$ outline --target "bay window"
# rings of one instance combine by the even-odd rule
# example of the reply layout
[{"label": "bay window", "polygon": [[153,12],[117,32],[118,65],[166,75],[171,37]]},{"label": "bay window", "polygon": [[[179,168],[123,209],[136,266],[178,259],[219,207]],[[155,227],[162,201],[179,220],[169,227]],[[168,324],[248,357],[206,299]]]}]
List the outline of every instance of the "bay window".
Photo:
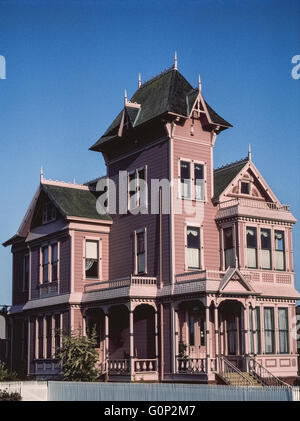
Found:
[{"label": "bay window", "polygon": [[199,269],[201,268],[200,247],[200,229],[201,228],[188,226],[187,229],[187,236],[186,240],[187,248],[186,246],[187,252],[187,265],[188,269]]},{"label": "bay window", "polygon": [[275,333],[274,322],[274,308],[269,308],[265,307],[264,310],[264,322],[265,342],[265,353],[268,354],[273,354],[275,349],[274,344],[274,337]]},{"label": "bay window", "polygon": [[247,252],[247,267],[250,268],[257,268],[257,229],[254,227],[246,227],[246,232]]},{"label": "bay window", "polygon": [[235,267],[234,250],[233,235],[233,231],[232,227],[228,227],[230,228],[226,228],[223,230],[224,238],[224,243],[225,263],[225,268],[231,267]]},{"label": "bay window", "polygon": [[271,233],[270,229],[261,229],[260,233],[261,241],[261,265],[262,269],[271,269]]},{"label": "bay window", "polygon": [[85,278],[88,279],[88,278],[97,279],[99,278],[99,245],[98,241],[90,240],[86,240],[85,245]]},{"label": "bay window", "polygon": [[285,232],[276,230],[275,233],[275,269],[278,270],[285,270],[285,257],[284,252],[285,254],[284,237],[284,233]]},{"label": "bay window", "polygon": [[284,354],[288,353],[289,351],[289,337],[288,332],[289,334],[288,323],[288,308],[278,308],[278,321],[279,341],[279,353]]}]

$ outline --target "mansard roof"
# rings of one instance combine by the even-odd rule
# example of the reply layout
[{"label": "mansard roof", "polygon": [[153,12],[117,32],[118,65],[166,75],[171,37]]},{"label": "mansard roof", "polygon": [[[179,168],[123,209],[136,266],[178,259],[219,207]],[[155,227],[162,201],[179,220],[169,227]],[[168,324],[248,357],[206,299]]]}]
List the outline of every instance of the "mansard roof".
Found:
[{"label": "mansard roof", "polygon": [[230,183],[239,173],[249,160],[247,156],[246,158],[240,160],[226,165],[221,167],[214,170],[214,197],[216,198],[220,196],[220,195]]},{"label": "mansard roof", "polygon": [[[128,113],[133,128],[137,127],[152,120],[169,113],[185,117],[188,117],[199,93],[199,89],[194,89],[191,85],[181,74],[178,70],[172,67],[150,80],[144,83],[134,94],[130,101],[126,102],[124,107],[103,135],[90,149],[96,151],[101,151],[102,144],[106,143],[118,137],[118,133],[124,110]],[[229,127],[233,126],[221,117],[205,102],[212,123],[220,126],[219,131],[224,130]],[[139,104],[139,108],[134,104]]]},{"label": "mansard roof", "polygon": [[58,208],[62,212],[64,216],[69,216],[93,219],[107,220],[111,220],[111,217],[108,215],[100,215],[97,211],[96,207],[96,203],[99,193],[95,191],[87,189],[82,190],[82,189],[59,186],[47,184],[43,184],[42,188]]}]

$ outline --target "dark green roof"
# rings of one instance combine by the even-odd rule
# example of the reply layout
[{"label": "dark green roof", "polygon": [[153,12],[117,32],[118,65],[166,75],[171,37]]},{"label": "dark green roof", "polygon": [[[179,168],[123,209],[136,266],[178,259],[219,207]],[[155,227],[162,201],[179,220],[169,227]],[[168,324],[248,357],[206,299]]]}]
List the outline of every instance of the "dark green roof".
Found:
[{"label": "dark green roof", "polygon": [[[198,90],[193,88],[190,84],[181,74],[178,70],[171,68],[143,84],[135,93],[129,102],[141,104],[140,109],[134,108],[128,104],[125,108],[133,127],[137,127],[167,113],[172,113],[187,117],[189,114],[199,92]],[[101,138],[89,149],[99,151],[99,146],[109,141],[118,136],[118,129],[122,120],[123,109],[117,116]],[[210,117],[214,124],[222,126],[222,129],[231,127],[231,124],[226,121],[221,117],[206,103]]]},{"label": "dark green roof", "polygon": [[94,191],[88,190],[83,190],[76,188],[65,187],[45,184],[42,184],[42,188],[45,192],[58,208],[65,216],[70,216],[88,218],[92,219],[107,220],[111,220],[111,217],[108,215],[101,215],[97,212],[96,205],[96,201],[99,193]]},{"label": "dark green roof", "polygon": [[241,160],[227,165],[214,170],[214,198],[217,199],[230,183],[238,174],[242,169],[248,161],[248,157]]}]

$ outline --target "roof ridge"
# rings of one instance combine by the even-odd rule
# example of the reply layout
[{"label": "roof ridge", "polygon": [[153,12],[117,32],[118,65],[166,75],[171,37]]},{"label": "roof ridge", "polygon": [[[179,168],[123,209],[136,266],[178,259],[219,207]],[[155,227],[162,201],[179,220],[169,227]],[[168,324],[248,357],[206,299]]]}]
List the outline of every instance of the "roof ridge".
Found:
[{"label": "roof ridge", "polygon": [[143,83],[141,85],[139,89],[140,89],[148,85],[162,76],[167,73],[174,70],[177,71],[179,71],[174,68],[174,66],[170,66],[172,67],[167,68],[155,76],[149,79]]},{"label": "roof ridge", "polygon": [[226,164],[222,166],[218,167],[214,169],[214,172],[219,171],[230,168],[231,167],[233,167],[244,162],[245,162],[245,163],[249,161],[249,159],[247,155],[245,158],[232,162],[233,163]]},{"label": "roof ridge", "polygon": [[77,189],[82,190],[89,190],[89,189],[86,185],[73,183],[55,180],[49,179],[43,179],[41,183],[43,185],[48,185],[60,187]]}]

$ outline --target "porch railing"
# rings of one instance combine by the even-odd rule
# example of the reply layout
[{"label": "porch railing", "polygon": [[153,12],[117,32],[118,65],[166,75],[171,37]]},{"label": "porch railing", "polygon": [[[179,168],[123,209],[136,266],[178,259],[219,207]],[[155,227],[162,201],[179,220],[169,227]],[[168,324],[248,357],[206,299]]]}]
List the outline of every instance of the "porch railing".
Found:
[{"label": "porch railing", "polygon": [[134,364],[134,372],[138,373],[141,372],[156,372],[157,370],[157,360],[155,359],[135,359]]},{"label": "porch railing", "polygon": [[177,360],[177,372],[181,374],[196,374],[207,373],[207,359],[205,358],[198,358],[182,357],[178,357]]},{"label": "porch railing", "polygon": [[83,289],[85,293],[89,292],[93,292],[108,289],[112,289],[124,287],[128,287],[131,285],[157,285],[157,277],[141,276],[135,275],[131,275],[126,277],[115,279],[98,282],[95,282],[84,285]]},{"label": "porch railing", "polygon": [[246,360],[247,370],[249,374],[253,377],[260,383],[264,386],[281,386],[290,387],[290,385],[289,385],[274,375],[268,370],[254,359],[253,357],[247,355]]},{"label": "porch railing", "polygon": [[242,206],[261,209],[272,210],[288,212],[290,211],[290,207],[289,205],[281,204],[280,205],[272,202],[266,202],[257,200],[253,200],[244,198],[236,198],[223,202],[219,204],[219,209],[225,209],[234,206]]},{"label": "porch railing", "polygon": [[[110,359],[103,362],[97,364],[97,368],[98,368],[101,374],[107,373],[113,375],[130,375],[130,359]],[[157,359],[137,359],[135,358],[133,362],[133,369],[134,373],[151,372],[157,372],[158,368],[158,364]]]},{"label": "porch railing", "polygon": [[218,356],[218,374],[222,377],[225,382],[234,385],[242,385],[240,384],[246,385],[253,386],[254,382],[252,382],[250,378],[249,378],[235,366],[232,363],[222,356]]}]

